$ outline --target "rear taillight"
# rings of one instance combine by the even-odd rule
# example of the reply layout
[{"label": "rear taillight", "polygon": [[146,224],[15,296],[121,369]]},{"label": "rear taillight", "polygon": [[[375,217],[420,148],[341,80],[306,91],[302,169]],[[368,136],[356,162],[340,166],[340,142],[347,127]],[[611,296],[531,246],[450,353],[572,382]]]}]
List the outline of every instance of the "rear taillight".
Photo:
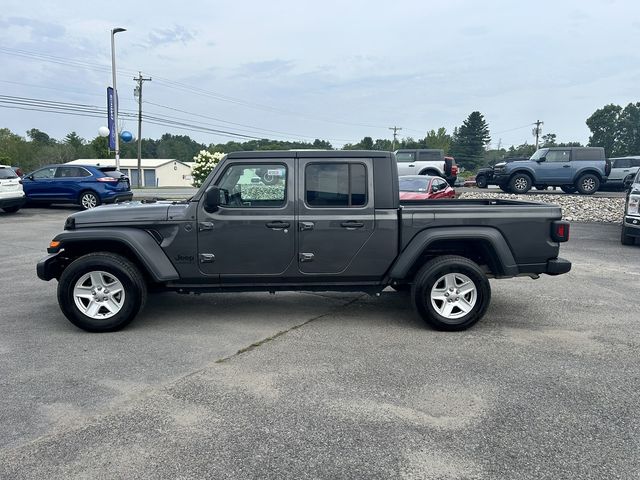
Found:
[{"label": "rear taillight", "polygon": [[118,179],[113,177],[101,177],[96,179],[100,182],[117,183],[118,181]]},{"label": "rear taillight", "polygon": [[552,224],[552,228],[551,235],[552,239],[557,242],[565,242],[569,240],[569,236],[570,226],[569,222],[563,221],[554,221]]}]

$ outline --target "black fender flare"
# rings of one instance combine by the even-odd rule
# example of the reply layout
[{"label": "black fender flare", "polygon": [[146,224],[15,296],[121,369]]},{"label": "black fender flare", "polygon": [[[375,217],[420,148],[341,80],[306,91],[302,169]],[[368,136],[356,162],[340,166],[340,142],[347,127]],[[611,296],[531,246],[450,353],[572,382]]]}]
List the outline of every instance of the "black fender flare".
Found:
[{"label": "black fender flare", "polygon": [[495,254],[498,265],[502,270],[500,276],[518,276],[519,270],[510,248],[501,232],[494,228],[488,227],[445,227],[428,229],[418,233],[401,253],[392,266],[389,275],[392,279],[404,279],[423,253],[436,241],[447,240],[480,240],[488,243]]},{"label": "black fender flare", "polygon": [[89,228],[76,230],[66,231],[57,235],[53,240],[60,242],[60,248],[64,249],[65,247],[80,243],[97,244],[94,251],[100,251],[99,242],[104,241],[119,243],[125,246],[133,253],[156,283],[179,279],[179,274],[163,250],[153,237],[145,230],[134,228],[120,228],[116,229],[110,228]]}]

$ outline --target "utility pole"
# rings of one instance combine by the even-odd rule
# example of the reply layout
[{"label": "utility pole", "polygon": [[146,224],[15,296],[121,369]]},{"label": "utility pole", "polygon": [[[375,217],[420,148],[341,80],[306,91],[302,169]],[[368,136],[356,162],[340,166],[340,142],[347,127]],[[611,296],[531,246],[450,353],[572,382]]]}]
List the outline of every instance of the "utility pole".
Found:
[{"label": "utility pole", "polygon": [[134,91],[134,96],[138,97],[138,123],[137,146],[137,168],[138,172],[137,185],[139,189],[142,185],[142,177],[141,154],[141,144],[142,122],[142,92],[143,82],[152,80],[152,78],[143,78],[140,71],[138,77],[134,77],[133,80],[137,82],[137,85]]},{"label": "utility pole", "polygon": [[536,137],[536,141],[535,145],[537,151],[539,143],[539,138],[541,134],[542,130],[541,126],[545,123],[539,120],[538,119],[535,123],[536,127],[533,129],[533,133]]},{"label": "utility pole", "polygon": [[395,144],[397,136],[397,132],[403,129],[400,127],[395,126],[393,127],[388,127],[390,128],[388,129],[393,131],[393,138],[391,151],[394,151],[395,149]]}]

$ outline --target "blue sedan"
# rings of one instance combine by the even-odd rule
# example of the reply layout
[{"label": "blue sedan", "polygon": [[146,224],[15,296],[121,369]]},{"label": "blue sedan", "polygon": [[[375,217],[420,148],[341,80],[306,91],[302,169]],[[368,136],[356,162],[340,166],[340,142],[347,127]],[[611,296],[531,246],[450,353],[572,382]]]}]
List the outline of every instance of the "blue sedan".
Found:
[{"label": "blue sedan", "polygon": [[30,173],[23,178],[23,187],[28,203],[33,204],[72,203],[80,205],[83,209],[93,208],[103,203],[112,203],[122,201],[131,200],[134,195],[131,191],[128,177],[113,167],[99,167],[87,165],[50,165]]}]

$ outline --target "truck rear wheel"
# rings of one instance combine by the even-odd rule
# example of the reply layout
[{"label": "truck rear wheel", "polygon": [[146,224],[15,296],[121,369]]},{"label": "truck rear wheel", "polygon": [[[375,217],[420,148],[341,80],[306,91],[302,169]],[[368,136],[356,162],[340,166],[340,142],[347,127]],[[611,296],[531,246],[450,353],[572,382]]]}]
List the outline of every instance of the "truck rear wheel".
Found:
[{"label": "truck rear wheel", "polygon": [[590,195],[596,193],[600,186],[600,181],[598,177],[593,174],[588,173],[581,176],[577,181],[575,186],[579,193],[586,195]]},{"label": "truck rear wheel", "polygon": [[490,303],[491,291],[489,282],[484,272],[476,263],[464,257],[451,255],[434,258],[426,263],[416,275],[412,290],[412,301],[417,311],[426,323],[435,329],[446,331],[459,331],[469,328],[482,318]]},{"label": "truck rear wheel", "polygon": [[58,301],[62,311],[71,323],[84,330],[91,332],[108,332],[122,329],[134,319],[143,306],[147,295],[146,283],[138,268],[130,261],[122,256],[107,252],[99,252],[85,255],[75,260],[63,271],[58,284]]}]

